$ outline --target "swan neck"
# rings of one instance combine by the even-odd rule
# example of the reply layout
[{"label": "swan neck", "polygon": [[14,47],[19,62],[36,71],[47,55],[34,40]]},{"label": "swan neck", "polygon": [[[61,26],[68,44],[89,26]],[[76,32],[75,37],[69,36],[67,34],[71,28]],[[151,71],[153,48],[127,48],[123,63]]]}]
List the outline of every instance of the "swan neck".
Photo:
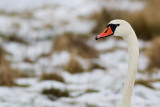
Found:
[{"label": "swan neck", "polygon": [[125,37],[122,38],[127,42],[128,48],[128,54],[129,58],[128,63],[128,71],[126,77],[126,79],[124,84],[124,88],[123,92],[122,99],[120,102],[120,106],[118,107],[130,107],[131,103],[131,99],[134,86],[135,80],[137,69],[138,64],[139,50],[138,41],[135,33],[131,33],[133,34],[128,35]]}]

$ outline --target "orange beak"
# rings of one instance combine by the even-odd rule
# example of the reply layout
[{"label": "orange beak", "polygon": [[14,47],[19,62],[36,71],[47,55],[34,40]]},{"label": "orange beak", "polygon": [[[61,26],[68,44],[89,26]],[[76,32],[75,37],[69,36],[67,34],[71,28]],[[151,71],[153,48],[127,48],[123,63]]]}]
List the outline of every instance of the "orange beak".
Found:
[{"label": "orange beak", "polygon": [[110,26],[108,27],[100,34],[95,38],[97,40],[101,38],[107,37],[112,35],[113,33],[113,32]]}]

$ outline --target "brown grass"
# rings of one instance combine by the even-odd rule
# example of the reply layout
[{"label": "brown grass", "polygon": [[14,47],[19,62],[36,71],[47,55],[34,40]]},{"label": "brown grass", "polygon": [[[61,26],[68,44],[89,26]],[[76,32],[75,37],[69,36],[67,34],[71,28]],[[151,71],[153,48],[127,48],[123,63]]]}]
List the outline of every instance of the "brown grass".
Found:
[{"label": "brown grass", "polygon": [[79,73],[84,72],[84,70],[82,66],[76,59],[73,55],[72,58],[71,58],[69,63],[68,64],[65,68],[68,72],[73,74],[74,73]]},{"label": "brown grass", "polygon": [[55,89],[57,88],[53,88],[49,89],[44,89],[42,90],[42,94],[47,95],[49,99],[54,100],[55,100],[61,97],[69,97],[69,91],[65,90]]},{"label": "brown grass", "polygon": [[109,22],[110,21],[114,19],[118,19],[122,18],[122,12],[120,11],[111,10],[101,9],[103,10],[99,13],[97,13],[93,14],[90,18],[92,20],[96,20],[96,24],[97,23],[95,27],[93,28],[92,33],[94,34],[98,34],[102,32],[107,26],[107,25]]},{"label": "brown grass", "polygon": [[11,86],[15,85],[14,78],[15,80],[16,74],[17,74],[15,70],[14,70],[9,66],[11,65],[9,61],[7,60],[6,59],[6,53],[2,47],[0,45],[0,86]]},{"label": "brown grass", "polygon": [[25,44],[27,45],[28,43],[24,40],[21,38],[17,37],[17,35],[16,34],[13,34],[6,36],[3,38],[7,41],[11,42],[15,42]]},{"label": "brown grass", "polygon": [[[132,26],[136,33],[139,39],[140,38],[144,40],[150,40],[153,36],[153,34],[151,33],[153,33],[150,28],[149,23],[147,21],[145,16],[143,12],[138,12],[134,13],[130,16],[133,16],[128,18],[128,20]],[[134,16],[134,19],[133,17]]]},{"label": "brown grass", "polygon": [[160,82],[160,79],[149,79],[145,80],[139,79],[141,80],[137,80],[135,81],[135,85],[139,84],[142,85],[143,85],[149,88],[156,89],[150,84],[156,82]]},{"label": "brown grass", "polygon": [[43,26],[48,29],[53,29],[53,25],[49,23],[48,23]]},{"label": "brown grass", "polygon": [[33,13],[29,11],[17,12],[9,12],[1,10],[0,9],[0,14],[10,17],[19,17],[27,19],[29,19],[33,18]]},{"label": "brown grass", "polygon": [[11,42],[15,42],[25,44],[27,45],[28,43],[24,40],[22,38],[18,37],[16,33],[11,34],[7,35],[2,33],[0,33],[0,37],[7,41]]},{"label": "brown grass", "polygon": [[151,46],[148,50],[147,53],[148,51],[149,63],[148,68],[154,68],[155,67],[160,68],[160,37],[155,38],[152,42]]},{"label": "brown grass", "polygon": [[88,88],[85,92],[88,93],[98,93],[99,91],[100,90]]},{"label": "brown grass", "polygon": [[100,107],[94,104],[86,103],[85,103],[85,107]]},{"label": "brown grass", "polygon": [[64,33],[64,34],[57,37],[54,41],[54,49],[55,51],[59,51],[66,50],[72,53],[74,53],[79,56],[82,56],[84,58],[94,58],[98,57],[98,53],[94,48],[87,45],[84,39],[81,39],[83,38],[79,36],[74,34],[68,33]]},{"label": "brown grass", "polygon": [[33,64],[34,63],[36,62],[34,61],[32,61],[32,60],[28,58],[24,58],[23,61],[24,62]]},{"label": "brown grass", "polygon": [[55,72],[49,73],[47,73],[43,72],[40,77],[40,80],[53,80],[61,82],[65,82],[64,78],[59,74]]},{"label": "brown grass", "polygon": [[19,78],[27,78],[34,77],[37,76],[33,73],[35,72],[29,72],[21,71],[17,69],[16,72],[16,77]]},{"label": "brown grass", "polygon": [[132,25],[136,32],[138,37],[144,40],[149,40],[153,39],[156,35],[160,34],[160,29],[159,31],[160,25],[160,16],[159,11],[156,11],[160,9],[160,5],[159,7],[160,2],[159,0],[155,0],[149,1],[151,0],[145,0],[146,6],[141,11],[133,13],[130,14],[129,17],[126,18]]},{"label": "brown grass", "polygon": [[141,80],[139,80],[135,82],[135,85],[139,85],[137,84],[143,85],[149,88],[154,89],[156,89],[148,82],[150,81]]},{"label": "brown grass", "polygon": [[89,68],[89,70],[98,69],[106,69],[106,68],[97,63],[91,62],[91,64]]},{"label": "brown grass", "polygon": [[10,86],[8,87],[14,86],[18,86],[20,85],[16,84],[14,80],[17,78],[22,77],[32,77],[34,76],[25,72],[20,71],[17,69],[15,69],[11,68],[11,62],[6,59],[7,52],[5,52],[5,51],[0,45],[0,86]]}]

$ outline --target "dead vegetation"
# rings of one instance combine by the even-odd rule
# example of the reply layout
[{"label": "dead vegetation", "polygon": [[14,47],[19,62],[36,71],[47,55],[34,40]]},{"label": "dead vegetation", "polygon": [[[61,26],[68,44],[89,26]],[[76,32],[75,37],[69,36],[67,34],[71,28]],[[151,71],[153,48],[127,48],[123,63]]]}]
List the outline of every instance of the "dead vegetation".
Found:
[{"label": "dead vegetation", "polygon": [[21,71],[17,69],[16,71],[16,75],[18,75],[15,77],[20,78],[26,78],[35,77],[35,73],[33,72]]},{"label": "dead vegetation", "polygon": [[158,37],[153,40],[152,41],[151,47],[147,50],[149,59],[149,63],[148,68],[150,69],[156,67],[156,68],[160,68],[160,37]]},{"label": "dead vegetation", "polygon": [[72,56],[70,60],[70,61],[65,68],[70,74],[71,72],[71,74],[84,72],[84,70],[81,64],[79,63],[75,57],[76,56]]},{"label": "dead vegetation", "polygon": [[28,43],[24,40],[22,38],[18,37],[16,33],[10,34],[11,35],[6,35],[1,33],[0,36],[2,38],[6,41],[9,42],[15,42],[27,45]]},{"label": "dead vegetation", "polygon": [[5,39],[10,42],[15,42],[25,44],[29,44],[27,42],[20,38],[15,35],[10,35],[12,36],[9,36]]},{"label": "dead vegetation", "polygon": [[150,84],[156,82],[160,82],[160,79],[149,79],[147,80],[136,80],[135,85],[139,84],[142,85],[143,85],[149,88],[154,89],[156,89]]},{"label": "dead vegetation", "polygon": [[24,77],[22,78],[26,77],[24,78],[29,77],[33,77],[33,75],[32,75],[27,72],[23,72],[17,69],[13,69],[11,66],[11,62],[10,61],[6,59],[7,52],[0,46],[0,86],[10,86],[8,87],[15,86],[21,86],[15,83],[15,81],[16,78],[18,78],[22,77],[20,78]]},{"label": "dead vegetation", "polygon": [[85,103],[85,106],[88,107],[100,107],[98,105],[87,103]]},{"label": "dead vegetation", "polygon": [[88,88],[85,92],[86,93],[98,93],[99,91],[100,90]]},{"label": "dead vegetation", "polygon": [[87,68],[83,68],[82,64],[78,61],[75,55],[72,55],[72,56],[69,62],[65,67],[65,71],[66,69],[69,73],[73,74],[76,73],[89,72],[95,69],[104,69],[102,70],[106,69],[106,68],[97,63],[96,63],[92,61],[91,60],[88,64],[87,62]]},{"label": "dead vegetation", "polygon": [[144,40],[150,40],[152,39],[160,34],[160,29],[159,31],[160,25],[160,20],[159,22],[160,16],[160,15],[158,11],[155,11],[160,9],[160,5],[159,7],[160,2],[159,0],[155,0],[149,1],[151,0],[145,0],[146,5],[145,5],[144,9],[141,9],[143,10],[137,12],[131,13],[130,17],[128,18],[129,22],[131,22],[132,25],[136,32],[138,37]]},{"label": "dead vegetation", "polygon": [[15,84],[14,80],[17,75],[15,74],[17,74],[15,70],[12,69],[11,66],[10,62],[6,59],[6,53],[2,47],[0,45],[0,86],[11,86],[15,85]]},{"label": "dead vegetation", "polygon": [[56,100],[61,97],[69,97],[69,91],[68,90],[64,90],[53,88],[49,88],[51,89],[44,89],[42,90],[42,94],[47,95],[50,100]]},{"label": "dead vegetation", "polygon": [[63,77],[59,74],[56,72],[47,73],[43,72],[40,77],[40,80],[53,80],[57,81],[62,82],[64,83],[65,81]]},{"label": "dead vegetation", "polygon": [[27,19],[29,19],[33,18],[33,13],[29,11],[17,12],[9,12],[1,10],[0,9],[0,14],[3,15],[10,17],[19,17]]},{"label": "dead vegetation", "polygon": [[148,24],[143,12],[136,12],[138,13],[133,13],[134,17],[135,18],[131,17],[128,19],[130,22],[138,37],[139,38],[143,39],[144,40],[151,40],[149,39],[153,38],[152,32],[153,33],[150,29],[150,26]]},{"label": "dead vegetation", "polygon": [[23,63],[24,62],[32,64],[36,62],[32,60],[26,57],[26,58],[23,59]]},{"label": "dead vegetation", "polygon": [[102,10],[100,13],[96,13],[91,16],[90,19],[92,20],[96,20],[96,24],[97,23],[95,27],[93,28],[92,33],[94,34],[98,34],[102,32],[107,26],[107,25],[109,22],[110,21],[114,19],[121,19],[122,18],[121,14],[122,16],[122,12],[121,11],[117,11],[111,10],[102,9]]},{"label": "dead vegetation", "polygon": [[135,85],[139,85],[137,84],[142,85],[149,88],[154,89],[155,89],[151,84],[145,81],[139,81],[135,82]]},{"label": "dead vegetation", "polygon": [[57,37],[54,41],[54,46],[53,44],[54,50],[55,51],[59,51],[66,50],[70,52],[75,54],[84,58],[96,58],[98,57],[98,53],[94,48],[87,45],[84,39],[81,38],[83,37],[74,34],[68,33],[64,33],[64,34]]},{"label": "dead vegetation", "polygon": [[102,70],[106,69],[106,68],[97,63],[92,62],[89,68],[89,70],[98,69],[104,69]]},{"label": "dead vegetation", "polygon": [[43,26],[48,29],[53,29],[54,28],[52,24],[48,23]]},{"label": "dead vegetation", "polygon": [[159,22],[160,16],[160,15],[158,11],[155,11],[160,9],[159,2],[160,4],[160,1],[156,0],[151,1],[149,0],[145,0],[146,4],[146,6],[141,11],[135,12],[130,14],[130,18],[129,16],[128,19],[132,25],[136,32],[139,38],[146,40],[150,40],[156,36],[156,35],[160,34],[160,29],[159,31],[160,25],[160,20]]}]

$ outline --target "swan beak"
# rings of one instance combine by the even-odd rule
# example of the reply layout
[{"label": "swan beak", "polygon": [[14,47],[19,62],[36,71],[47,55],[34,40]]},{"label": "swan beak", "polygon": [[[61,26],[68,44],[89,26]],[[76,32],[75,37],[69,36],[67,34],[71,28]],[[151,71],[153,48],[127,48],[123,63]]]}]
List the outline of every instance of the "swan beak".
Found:
[{"label": "swan beak", "polygon": [[110,26],[108,27],[100,34],[95,38],[97,40],[101,38],[107,37],[112,35],[113,33],[113,32]]}]

